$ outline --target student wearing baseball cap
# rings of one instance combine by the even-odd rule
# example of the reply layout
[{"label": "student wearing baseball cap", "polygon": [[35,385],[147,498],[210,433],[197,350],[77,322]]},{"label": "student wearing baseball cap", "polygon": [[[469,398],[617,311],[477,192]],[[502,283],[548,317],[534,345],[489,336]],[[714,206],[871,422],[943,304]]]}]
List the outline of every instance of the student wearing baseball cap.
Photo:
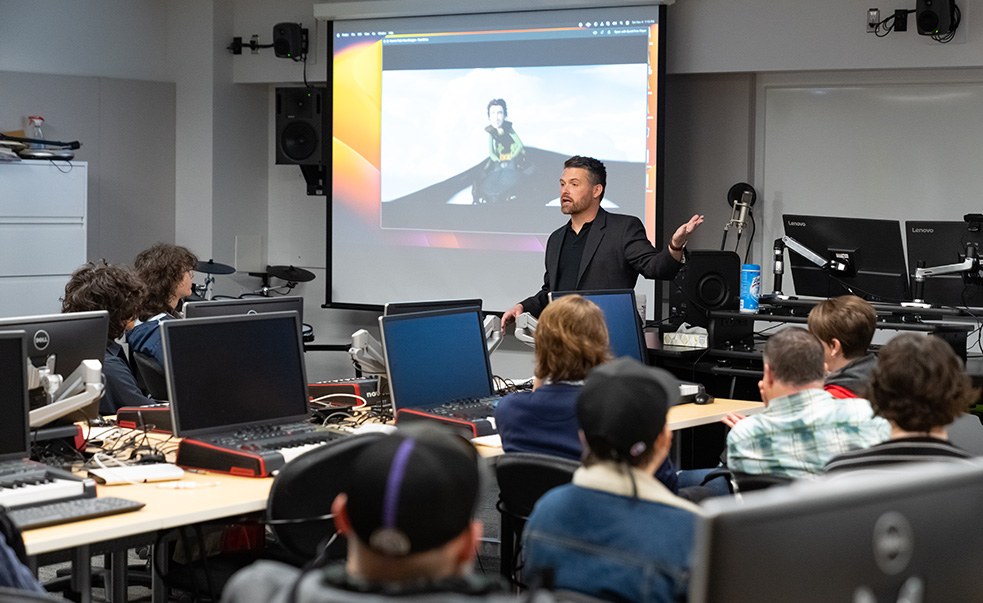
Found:
[{"label": "student wearing baseball cap", "polygon": [[[295,602],[299,603],[330,602],[349,603],[380,601],[394,596],[407,603],[418,601],[515,601],[504,593],[500,580],[472,573],[472,565],[483,528],[472,516],[479,493],[479,459],[471,443],[438,427],[405,428],[369,444],[356,458],[351,468],[349,483],[331,506],[337,530],[348,539],[348,553],[345,563],[304,571],[276,562],[259,562],[233,576],[223,594],[223,601],[240,603]],[[539,594],[535,600],[543,602],[546,594]]]},{"label": "student wearing baseball cap", "polygon": [[699,507],[674,495],[652,475],[669,453],[671,438],[666,419],[668,409],[679,402],[679,383],[667,372],[624,357],[594,369],[588,377],[576,405],[586,452],[583,466],[575,472],[572,483],[550,491],[539,500],[524,530],[525,575],[528,584],[552,577],[554,588],[575,591],[602,599],[633,601],[675,601],[686,593],[690,554]]}]

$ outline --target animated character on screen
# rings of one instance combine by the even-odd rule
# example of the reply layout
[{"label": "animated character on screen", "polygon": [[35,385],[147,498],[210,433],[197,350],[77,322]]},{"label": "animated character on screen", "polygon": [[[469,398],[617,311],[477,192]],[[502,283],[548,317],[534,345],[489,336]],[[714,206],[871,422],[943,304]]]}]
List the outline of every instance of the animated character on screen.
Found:
[{"label": "animated character on screen", "polygon": [[489,135],[489,157],[476,172],[474,184],[472,190],[474,203],[478,204],[515,199],[516,195],[510,193],[521,175],[521,171],[526,167],[526,159],[524,145],[515,130],[512,123],[506,119],[508,112],[506,100],[500,98],[491,100],[486,107],[489,123],[485,130]]}]

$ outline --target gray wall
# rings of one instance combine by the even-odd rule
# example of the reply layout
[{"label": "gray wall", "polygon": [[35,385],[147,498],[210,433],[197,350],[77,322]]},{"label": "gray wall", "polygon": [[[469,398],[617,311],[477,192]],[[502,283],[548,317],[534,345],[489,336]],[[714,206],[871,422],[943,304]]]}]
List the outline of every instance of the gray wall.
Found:
[{"label": "gray wall", "polygon": [[88,259],[105,258],[113,262],[130,262],[136,253],[147,246],[147,241],[173,240],[175,219],[174,174],[175,144],[175,85],[168,83],[96,77],[8,72],[0,72],[0,131],[24,129],[26,116],[37,114],[45,117],[45,138],[62,141],[79,140],[83,145],[76,153],[76,160],[89,162],[88,198]]},{"label": "gray wall", "polygon": [[[323,83],[326,42],[323,24],[313,24],[311,0],[147,0],[132,3],[118,0],[39,1],[0,0],[0,71],[120,80],[170,85],[175,127],[163,140],[160,159],[127,147],[123,159],[140,159],[141,165],[131,167],[135,182],[119,188],[129,190],[173,164],[174,184],[170,199],[159,199],[145,186],[116,203],[112,217],[101,211],[99,222],[134,223],[126,211],[153,221],[132,229],[139,242],[168,238],[224,263],[233,262],[235,237],[261,233],[266,263],[299,265],[314,271],[319,279],[297,287],[308,302],[307,316],[321,342],[342,342],[361,326],[375,327],[372,313],[319,309],[324,296],[323,199],[306,196],[299,168],[273,165],[271,88],[301,81],[298,65],[262,54],[230,57],[225,49],[233,35],[269,37],[273,22],[302,19],[315,33],[319,63],[308,67],[308,80]],[[983,68],[983,36],[974,19],[983,13],[983,0],[959,0],[965,21],[953,44],[940,45],[909,30],[880,39],[864,32],[866,6],[850,0],[791,2],[784,0],[679,0],[668,8],[666,230],[695,212],[706,213],[707,223],[694,238],[693,246],[716,248],[730,211],[724,195],[733,182],[746,181],[763,186],[759,110],[762,79],[790,71],[812,85],[832,72],[864,80],[886,71],[903,80],[921,69]],[[90,142],[82,149],[93,170],[98,159],[90,145],[104,136],[100,102],[58,87],[48,90],[39,81],[14,87],[0,80],[0,129],[22,128],[21,118],[37,110],[51,122],[52,131]],[[346,353],[310,354],[311,378],[328,378],[351,373]],[[516,343],[513,351],[499,351],[492,357],[495,371],[513,377],[531,373],[529,354]],[[238,275],[218,283],[228,294],[257,287],[256,279]],[[32,52],[38,22],[51,37],[44,53]],[[392,5],[412,14],[419,1],[366,2],[366,7]],[[104,253],[114,259],[132,257],[133,241]],[[910,0],[876,4],[885,15],[897,8],[910,8]],[[11,115],[7,99],[26,94],[28,102]],[[90,241],[109,246],[113,234],[94,230]],[[762,206],[755,213],[768,211],[769,191],[760,189]],[[75,121],[64,106],[93,116]],[[872,199],[874,206],[891,208],[890,200]],[[617,0],[598,0],[594,4],[620,5]],[[138,123],[141,112],[125,118]]]}]

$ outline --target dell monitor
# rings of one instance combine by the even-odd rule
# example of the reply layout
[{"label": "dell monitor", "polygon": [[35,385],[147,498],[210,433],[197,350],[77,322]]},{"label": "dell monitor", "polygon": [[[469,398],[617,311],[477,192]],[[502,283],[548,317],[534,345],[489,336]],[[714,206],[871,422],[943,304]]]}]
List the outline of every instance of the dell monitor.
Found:
[{"label": "dell monitor", "polygon": [[647,363],[646,347],[633,289],[607,290],[550,292],[550,301],[554,300],[565,295],[578,294],[596,304],[603,312],[609,336],[611,351],[614,357],[628,356],[642,363]]},{"label": "dell monitor", "polygon": [[[967,243],[976,243],[978,247],[983,247],[983,230],[970,230],[970,225],[965,221],[906,221],[905,226],[909,275],[914,289],[915,272],[919,261],[924,261],[924,267],[929,268],[958,263],[964,261]],[[924,280],[922,299],[933,305],[960,307],[983,307],[983,284],[965,282],[962,274],[956,273],[930,277]]]},{"label": "dell monitor", "polygon": [[192,318],[249,314],[256,314],[273,312],[296,311],[303,323],[303,296],[286,296],[282,297],[256,297],[237,299],[228,299],[204,301],[192,301],[184,304],[184,314],[186,318]]},{"label": "dell monitor", "polygon": [[472,299],[456,299],[400,302],[390,302],[385,304],[384,308],[383,315],[387,316],[410,313],[437,311],[446,309],[469,308],[477,308],[480,312],[482,308],[482,300],[476,298]]},{"label": "dell monitor", "polygon": [[741,501],[714,499],[703,502],[706,515],[697,523],[689,603],[827,603],[831,602],[880,603],[903,601],[923,603],[945,603],[980,600],[983,589],[983,549],[980,545],[979,510],[983,504],[983,466],[976,464],[909,464],[885,473],[860,471],[856,474],[749,493]]},{"label": "dell monitor", "polygon": [[[27,353],[34,367],[44,367],[53,361],[54,367],[53,372],[66,379],[79,367],[83,360],[92,359],[102,362],[107,348],[109,315],[105,310],[7,318],[0,319],[0,331],[13,330],[23,330],[27,335]],[[31,390],[31,409],[38,408],[47,402],[45,392],[39,387]],[[98,414],[98,400],[95,400],[93,410],[84,414],[94,417]]]},{"label": "dell monitor", "polygon": [[851,294],[862,297],[870,301],[899,302],[911,299],[900,226],[897,220],[886,220],[785,214],[783,218],[785,234],[825,260],[834,262],[845,270],[825,269],[790,249],[788,253],[794,286],[796,294],[823,298]]}]

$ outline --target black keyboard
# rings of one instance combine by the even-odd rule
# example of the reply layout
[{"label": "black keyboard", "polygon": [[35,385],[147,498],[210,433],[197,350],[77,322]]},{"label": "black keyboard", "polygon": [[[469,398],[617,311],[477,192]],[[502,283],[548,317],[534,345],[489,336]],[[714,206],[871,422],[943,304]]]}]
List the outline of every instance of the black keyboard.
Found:
[{"label": "black keyboard", "polygon": [[440,405],[428,407],[423,410],[441,416],[466,420],[481,419],[493,416],[500,397],[494,396],[495,397],[477,398],[469,398],[451,401]]},{"label": "black keyboard", "polygon": [[500,396],[493,397],[460,399],[437,405],[424,407],[399,409],[396,415],[396,421],[397,425],[408,422],[427,421],[438,421],[448,427],[455,429],[462,437],[471,438],[498,433],[492,421]]},{"label": "black keyboard", "polygon": [[40,484],[49,481],[47,469],[43,467],[38,469],[27,469],[23,471],[13,472],[7,473],[0,475],[0,489],[7,488],[13,488],[26,485]]},{"label": "black keyboard", "polygon": [[25,507],[8,511],[9,518],[22,530],[26,530],[79,521],[99,517],[135,511],[144,507],[145,503],[114,497],[103,497],[99,498],[82,498],[59,502]]}]

